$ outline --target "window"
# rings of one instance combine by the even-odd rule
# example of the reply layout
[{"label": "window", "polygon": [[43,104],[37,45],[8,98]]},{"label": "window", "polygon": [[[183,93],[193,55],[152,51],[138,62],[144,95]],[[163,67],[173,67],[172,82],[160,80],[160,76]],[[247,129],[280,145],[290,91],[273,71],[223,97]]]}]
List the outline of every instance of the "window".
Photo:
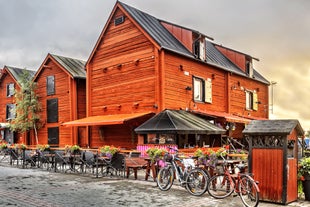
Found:
[{"label": "window", "polygon": [[55,80],[54,76],[47,76],[47,85],[46,83],[47,87],[47,95],[54,95],[55,93]]},{"label": "window", "polygon": [[48,143],[49,145],[58,146],[59,142],[59,127],[51,127],[53,128],[48,128]]},{"label": "window", "polygon": [[250,91],[245,91],[246,95],[246,109],[249,110],[257,110],[258,108],[258,99],[257,94],[254,90],[254,92]]},{"label": "window", "polygon": [[194,90],[193,94],[194,98],[194,101],[206,102],[207,103],[212,103],[212,83],[211,79],[208,78],[207,80],[201,79],[203,78],[194,77],[193,80],[193,86]]},{"label": "window", "polygon": [[7,84],[7,88],[6,86],[7,90],[7,97],[12,97],[13,96],[15,92],[14,83],[11,83]]},{"label": "window", "polygon": [[194,78],[193,82],[194,86],[194,101],[203,101],[203,80],[199,78],[195,77]]},{"label": "window", "polygon": [[7,104],[6,107],[6,118],[7,120],[11,120],[16,118],[16,112],[15,108],[16,110],[16,105],[14,104]]},{"label": "window", "polygon": [[58,100],[57,98],[55,99],[51,99],[47,100],[47,122],[50,123],[54,123],[58,122]]}]

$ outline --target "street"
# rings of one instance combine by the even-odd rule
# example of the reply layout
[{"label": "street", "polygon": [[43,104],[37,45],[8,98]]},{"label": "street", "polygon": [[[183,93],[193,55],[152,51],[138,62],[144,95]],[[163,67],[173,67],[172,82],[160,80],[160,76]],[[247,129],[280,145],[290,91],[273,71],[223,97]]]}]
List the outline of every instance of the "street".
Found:
[{"label": "street", "polygon": [[[57,207],[84,206],[111,206],[115,207],[120,206],[146,206],[150,207],[155,206],[194,207],[198,206],[213,207],[228,206],[235,207],[242,206],[242,202],[238,196],[232,196],[226,199],[218,200],[211,198],[207,193],[200,197],[191,196],[185,189],[174,185],[172,189],[168,191],[160,191],[154,182],[141,180],[143,176],[139,176],[138,180],[119,178],[121,177],[111,177],[97,178],[74,174],[64,174],[45,171],[34,169],[27,169],[13,168],[5,166],[0,166],[0,206],[21,206],[25,207],[36,206],[53,206]],[[303,201],[288,204],[289,207],[300,206],[310,206],[310,203]],[[278,206],[274,204],[261,202],[259,206],[267,207]]]}]

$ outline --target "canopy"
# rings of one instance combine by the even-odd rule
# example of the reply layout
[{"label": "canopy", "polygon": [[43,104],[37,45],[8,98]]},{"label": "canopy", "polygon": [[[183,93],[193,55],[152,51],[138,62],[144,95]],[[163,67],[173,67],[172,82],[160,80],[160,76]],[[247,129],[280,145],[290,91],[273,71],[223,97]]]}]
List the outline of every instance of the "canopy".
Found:
[{"label": "canopy", "polygon": [[168,134],[174,133],[175,134],[222,134],[226,132],[224,129],[220,128],[201,118],[186,111],[180,110],[167,110],[167,109],[153,117],[135,129],[135,131],[139,134],[155,133]]},{"label": "canopy", "polygon": [[150,114],[150,112],[146,112],[148,113],[142,113],[122,114],[107,115],[99,116],[92,116],[76,120],[68,122],[63,123],[62,125],[67,126],[85,126],[104,125],[113,125],[122,124],[127,121]]},{"label": "canopy", "polygon": [[209,111],[203,111],[195,110],[192,112],[199,114],[201,114],[206,116],[217,117],[221,117],[226,119],[226,121],[230,122],[243,123],[247,124],[252,121],[249,119],[237,116],[227,113],[223,112]]}]

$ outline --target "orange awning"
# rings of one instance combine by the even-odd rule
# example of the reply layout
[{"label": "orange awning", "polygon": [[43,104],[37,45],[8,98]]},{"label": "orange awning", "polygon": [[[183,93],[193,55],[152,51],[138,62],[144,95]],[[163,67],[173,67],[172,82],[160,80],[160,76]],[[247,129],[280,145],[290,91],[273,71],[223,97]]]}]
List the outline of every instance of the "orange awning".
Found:
[{"label": "orange awning", "polygon": [[195,110],[192,112],[196,113],[201,114],[206,116],[217,117],[225,118],[227,120],[225,121],[231,122],[242,123],[246,123],[246,124],[250,122],[252,120],[250,119],[249,119],[237,116],[224,112],[208,111],[199,111]]},{"label": "orange awning", "polygon": [[86,126],[111,125],[115,125],[122,124],[127,121],[133,119],[147,115],[151,113],[152,112],[148,112],[146,113],[142,113],[122,114],[107,115],[99,116],[92,116],[76,120],[63,123],[62,125],[65,126]]}]

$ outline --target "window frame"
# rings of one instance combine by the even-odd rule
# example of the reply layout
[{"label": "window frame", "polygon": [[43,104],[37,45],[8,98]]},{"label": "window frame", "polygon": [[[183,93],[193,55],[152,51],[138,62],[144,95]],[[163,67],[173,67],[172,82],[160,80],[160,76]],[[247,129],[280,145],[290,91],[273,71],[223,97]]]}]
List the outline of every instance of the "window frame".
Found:
[{"label": "window frame", "polygon": [[55,95],[55,76],[53,75],[49,75],[51,76],[47,76],[46,79],[46,91],[48,96],[51,95]]},{"label": "window frame", "polygon": [[13,97],[15,93],[15,84],[13,83],[7,83],[6,88],[6,93],[7,97]]},{"label": "window frame", "polygon": [[258,97],[256,91],[245,90],[245,103],[246,107],[245,105],[246,110],[252,110],[257,111],[258,109]]},{"label": "window frame", "polygon": [[6,120],[12,120],[16,118],[16,104],[6,104]]},{"label": "window frame", "polygon": [[51,99],[47,99],[46,102],[47,123],[58,123],[59,118],[58,109],[59,109],[58,98],[53,98]]},{"label": "window frame", "polygon": [[193,76],[193,100],[194,102],[209,103],[211,104],[212,102],[212,82],[211,78],[204,79],[196,76]]}]

